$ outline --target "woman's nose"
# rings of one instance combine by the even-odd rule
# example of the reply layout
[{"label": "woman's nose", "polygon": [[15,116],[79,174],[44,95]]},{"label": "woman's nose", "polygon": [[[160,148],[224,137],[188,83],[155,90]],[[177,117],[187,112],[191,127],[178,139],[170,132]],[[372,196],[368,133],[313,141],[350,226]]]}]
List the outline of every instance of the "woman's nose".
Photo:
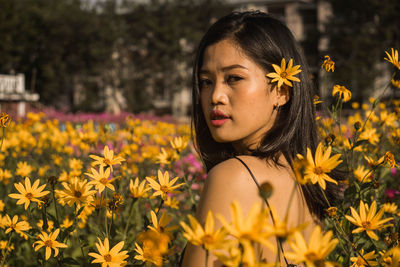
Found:
[{"label": "woman's nose", "polygon": [[212,105],[225,104],[227,103],[227,98],[226,89],[223,83],[224,82],[216,82],[211,94],[211,103]]}]

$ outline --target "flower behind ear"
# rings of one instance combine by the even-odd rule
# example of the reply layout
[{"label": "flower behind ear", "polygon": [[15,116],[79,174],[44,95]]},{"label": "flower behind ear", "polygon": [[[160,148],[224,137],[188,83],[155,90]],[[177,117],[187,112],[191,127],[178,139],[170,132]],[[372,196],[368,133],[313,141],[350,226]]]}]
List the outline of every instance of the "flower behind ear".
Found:
[{"label": "flower behind ear", "polygon": [[284,58],[282,58],[280,68],[277,64],[272,64],[273,69],[274,68],[275,72],[273,72],[266,74],[267,77],[272,78],[273,78],[271,82],[278,82],[278,88],[281,88],[282,85],[285,84],[291,87],[293,87],[292,83],[289,80],[300,82],[299,78],[293,76],[303,71],[299,69],[300,65],[293,66],[293,59],[290,59],[287,66],[286,67],[286,62]]}]

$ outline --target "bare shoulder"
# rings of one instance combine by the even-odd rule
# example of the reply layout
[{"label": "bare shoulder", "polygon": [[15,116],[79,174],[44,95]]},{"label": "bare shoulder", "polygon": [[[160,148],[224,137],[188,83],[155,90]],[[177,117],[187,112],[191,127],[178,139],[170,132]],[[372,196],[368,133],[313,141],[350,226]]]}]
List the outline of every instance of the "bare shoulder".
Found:
[{"label": "bare shoulder", "polygon": [[[220,163],[209,171],[204,189],[198,209],[197,215],[199,219],[204,220],[208,210],[221,214],[228,218],[230,217],[230,204],[235,200],[240,203],[244,211],[249,210],[255,202],[261,202],[258,192],[258,188],[250,173],[244,165],[237,158],[232,158]],[[267,164],[266,161],[250,156],[240,156],[239,158],[247,165],[259,184],[266,182],[270,183],[278,192],[284,185],[283,180],[291,179],[288,171],[283,168],[277,167],[272,164]]]}]

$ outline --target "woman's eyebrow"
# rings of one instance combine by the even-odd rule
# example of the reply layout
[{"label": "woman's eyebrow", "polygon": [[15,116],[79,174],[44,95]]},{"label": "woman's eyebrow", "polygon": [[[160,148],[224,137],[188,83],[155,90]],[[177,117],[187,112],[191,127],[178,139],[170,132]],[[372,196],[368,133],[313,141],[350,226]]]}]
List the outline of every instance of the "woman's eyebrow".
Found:
[{"label": "woman's eyebrow", "polygon": [[243,66],[238,64],[234,64],[234,65],[227,66],[222,68],[222,71],[227,71],[232,69],[239,68],[248,70],[249,69]]},{"label": "woman's eyebrow", "polygon": [[[239,68],[247,70],[249,69],[247,68],[246,67],[239,64],[234,64],[232,65],[226,66],[221,68],[221,70],[225,72],[236,68]],[[208,74],[212,72],[206,69],[201,69],[199,73],[202,74]]]}]

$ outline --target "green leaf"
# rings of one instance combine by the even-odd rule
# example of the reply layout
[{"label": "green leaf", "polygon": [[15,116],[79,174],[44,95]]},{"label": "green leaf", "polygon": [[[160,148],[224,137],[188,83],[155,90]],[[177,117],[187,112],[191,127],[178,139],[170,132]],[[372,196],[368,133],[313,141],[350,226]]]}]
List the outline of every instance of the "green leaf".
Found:
[{"label": "green leaf", "polygon": [[73,265],[78,265],[79,267],[80,263],[74,259],[70,257],[69,257],[62,259],[62,261],[61,262],[66,264]]}]

